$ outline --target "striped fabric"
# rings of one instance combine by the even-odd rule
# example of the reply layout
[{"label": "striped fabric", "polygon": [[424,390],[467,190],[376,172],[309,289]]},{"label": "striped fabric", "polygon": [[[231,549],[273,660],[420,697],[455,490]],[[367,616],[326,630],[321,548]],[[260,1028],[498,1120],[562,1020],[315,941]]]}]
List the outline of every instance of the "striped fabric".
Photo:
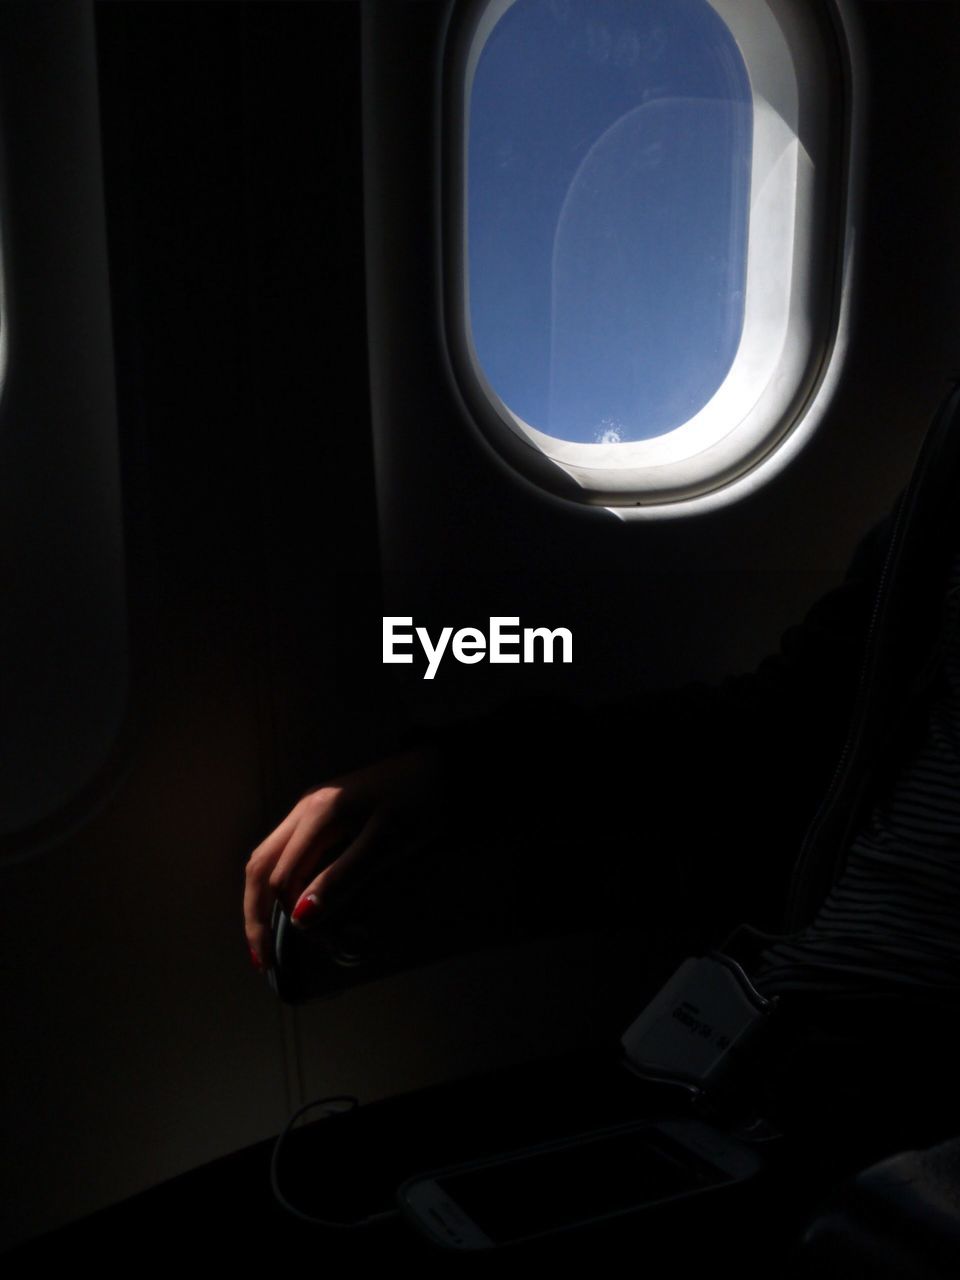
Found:
[{"label": "striped fabric", "polygon": [[899,766],[887,795],[877,804],[851,845],[844,869],[811,926],[802,933],[766,948],[752,977],[765,996],[798,992],[848,996],[960,992],[960,624],[960,555],[952,566],[943,612],[938,675],[928,695],[924,730]]}]

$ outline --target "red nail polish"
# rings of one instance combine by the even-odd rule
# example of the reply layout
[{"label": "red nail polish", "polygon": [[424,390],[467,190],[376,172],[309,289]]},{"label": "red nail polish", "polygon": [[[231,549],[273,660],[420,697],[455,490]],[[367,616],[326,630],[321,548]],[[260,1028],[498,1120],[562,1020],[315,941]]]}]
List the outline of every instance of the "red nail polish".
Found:
[{"label": "red nail polish", "polygon": [[316,899],[313,894],[303,895],[296,905],[292,914],[291,920],[299,924],[306,924],[318,911],[319,907]]},{"label": "red nail polish", "polygon": [[263,966],[262,961],[252,946],[248,944],[248,951],[251,962],[258,971],[263,971]]}]

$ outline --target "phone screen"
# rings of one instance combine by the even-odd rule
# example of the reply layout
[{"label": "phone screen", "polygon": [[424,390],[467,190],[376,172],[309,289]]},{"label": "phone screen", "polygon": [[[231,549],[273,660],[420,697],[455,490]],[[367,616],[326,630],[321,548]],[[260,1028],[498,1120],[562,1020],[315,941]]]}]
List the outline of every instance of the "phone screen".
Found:
[{"label": "phone screen", "polygon": [[457,1204],[492,1241],[503,1243],[528,1237],[694,1191],[728,1179],[723,1172],[648,1126],[564,1146],[484,1166],[436,1176],[436,1185]]}]

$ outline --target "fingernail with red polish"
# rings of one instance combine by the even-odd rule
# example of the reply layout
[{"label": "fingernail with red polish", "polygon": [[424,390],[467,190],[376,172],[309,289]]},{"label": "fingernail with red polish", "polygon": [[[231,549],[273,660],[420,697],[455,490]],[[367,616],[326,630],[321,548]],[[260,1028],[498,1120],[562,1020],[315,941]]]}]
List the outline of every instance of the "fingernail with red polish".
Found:
[{"label": "fingernail with red polish", "polygon": [[250,960],[254,967],[259,971],[263,971],[263,965],[261,960],[257,953],[252,946],[248,944],[248,949]]},{"label": "fingernail with red polish", "polygon": [[315,894],[306,894],[300,898],[292,913],[291,920],[298,924],[307,924],[318,911],[318,902]]}]

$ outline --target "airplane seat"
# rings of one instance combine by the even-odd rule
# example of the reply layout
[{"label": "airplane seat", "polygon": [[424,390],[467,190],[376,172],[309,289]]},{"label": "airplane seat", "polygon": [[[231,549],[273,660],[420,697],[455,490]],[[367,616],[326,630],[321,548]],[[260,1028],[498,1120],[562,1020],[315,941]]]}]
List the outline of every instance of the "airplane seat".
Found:
[{"label": "airplane seat", "polygon": [[872,1165],[847,1181],[817,1212],[806,1229],[799,1252],[797,1276],[831,1280],[853,1276],[887,1280],[908,1276],[915,1280],[946,1280],[960,1273],[960,1136],[926,1149],[904,1151]]}]

